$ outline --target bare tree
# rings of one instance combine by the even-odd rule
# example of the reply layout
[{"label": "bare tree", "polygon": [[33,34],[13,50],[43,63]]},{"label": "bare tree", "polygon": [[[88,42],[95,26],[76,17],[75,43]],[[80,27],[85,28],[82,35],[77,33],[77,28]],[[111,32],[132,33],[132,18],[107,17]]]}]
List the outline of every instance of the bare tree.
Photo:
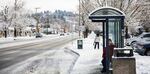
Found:
[{"label": "bare tree", "polygon": [[[23,24],[21,23],[16,22],[18,21],[18,18],[19,20],[21,16],[23,16],[21,11],[22,11],[24,4],[25,3],[21,0],[15,0],[13,10],[14,11],[13,16],[12,15],[14,22],[13,20],[14,32],[14,37],[17,37],[17,27],[19,27]],[[20,28],[20,30],[21,30],[21,29]]]},{"label": "bare tree", "polygon": [[39,27],[40,19],[40,15],[39,14],[35,14],[34,16],[33,14],[33,17],[36,21],[36,32],[39,33]]},{"label": "bare tree", "polygon": [[145,31],[150,32],[150,0],[143,0],[145,1],[140,4],[143,8],[141,13],[140,16],[142,17],[138,18],[140,22],[140,24],[144,27]]},{"label": "bare tree", "polygon": [[81,0],[80,5],[81,3],[80,7],[80,11],[81,11],[79,18],[80,17],[79,21],[80,19],[80,24],[83,26],[91,28],[89,26],[91,25],[91,21],[90,23],[88,17],[89,13],[96,7],[92,6],[95,4],[91,1],[93,0]]},{"label": "bare tree", "polygon": [[4,6],[2,12],[1,10],[1,15],[2,19],[0,19],[4,22],[5,22],[5,26],[3,23],[3,27],[2,25],[3,28],[4,36],[6,39],[7,35],[7,25],[6,24],[8,24],[10,18],[8,18],[8,8],[9,10],[8,6]]},{"label": "bare tree", "polygon": [[[99,7],[108,6],[114,7],[119,9],[125,13],[125,18],[126,16],[125,21],[125,25],[128,26],[132,27],[134,23],[139,22],[139,18],[142,19],[148,19],[149,14],[148,13],[150,12],[148,12],[142,16],[144,16],[145,17],[141,18],[141,14],[143,11],[144,10],[149,10],[147,9],[146,8],[144,5],[141,4],[144,4],[148,2],[148,0],[147,1],[145,0],[82,0],[81,2],[81,6],[82,6],[80,10],[82,14],[81,17],[83,18],[79,20],[82,20],[82,23],[86,23],[86,24],[86,25],[90,24],[91,26],[91,23],[88,23],[86,22],[90,22],[88,20],[88,14],[93,10]],[[147,6],[147,8],[150,8],[150,6]]]},{"label": "bare tree", "polygon": [[[25,24],[25,20],[26,20],[28,15],[25,14],[28,14],[24,8],[23,9],[24,5],[24,1],[22,0],[12,0],[13,4],[14,5],[8,4],[4,5],[6,6],[0,6],[3,7],[1,13],[2,18],[3,20],[2,21],[6,23],[2,26],[5,26],[6,30],[5,28],[4,32],[5,30],[8,31],[9,26],[10,27],[14,27],[14,37],[18,36],[17,35],[17,31],[21,30],[19,31],[21,31],[22,28],[25,27],[24,22]],[[4,34],[7,35],[9,34]],[[7,33],[9,32],[5,32]]]}]

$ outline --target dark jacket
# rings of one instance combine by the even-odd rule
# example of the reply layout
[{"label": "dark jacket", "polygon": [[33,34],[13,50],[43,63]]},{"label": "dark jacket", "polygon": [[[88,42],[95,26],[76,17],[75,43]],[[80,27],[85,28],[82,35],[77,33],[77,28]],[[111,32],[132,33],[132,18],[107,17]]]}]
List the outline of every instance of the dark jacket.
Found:
[{"label": "dark jacket", "polygon": [[[115,46],[116,45],[111,44],[110,46],[109,44],[109,57],[111,60],[112,57]],[[102,57],[105,58],[106,58],[106,48],[103,49],[103,53]]]}]

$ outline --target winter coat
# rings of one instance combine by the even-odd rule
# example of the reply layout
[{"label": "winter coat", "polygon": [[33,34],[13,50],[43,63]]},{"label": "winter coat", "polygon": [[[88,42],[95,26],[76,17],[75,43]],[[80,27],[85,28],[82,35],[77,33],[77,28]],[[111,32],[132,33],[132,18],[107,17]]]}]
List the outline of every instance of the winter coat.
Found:
[{"label": "winter coat", "polygon": [[[112,44],[110,45],[109,46],[109,57],[111,61],[113,53],[115,47],[116,46]],[[103,53],[102,57],[105,58],[106,58],[106,48],[103,49]]]},{"label": "winter coat", "polygon": [[95,37],[94,43],[95,42],[100,42],[100,37]]}]

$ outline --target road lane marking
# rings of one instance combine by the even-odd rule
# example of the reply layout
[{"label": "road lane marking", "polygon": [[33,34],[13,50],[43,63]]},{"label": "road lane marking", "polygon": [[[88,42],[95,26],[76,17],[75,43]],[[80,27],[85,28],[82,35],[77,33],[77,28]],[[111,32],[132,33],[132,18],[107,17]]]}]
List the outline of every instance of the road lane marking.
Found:
[{"label": "road lane marking", "polygon": [[13,51],[9,51],[1,53],[0,56],[8,55],[11,54],[16,53],[21,51],[19,50],[15,50]]}]

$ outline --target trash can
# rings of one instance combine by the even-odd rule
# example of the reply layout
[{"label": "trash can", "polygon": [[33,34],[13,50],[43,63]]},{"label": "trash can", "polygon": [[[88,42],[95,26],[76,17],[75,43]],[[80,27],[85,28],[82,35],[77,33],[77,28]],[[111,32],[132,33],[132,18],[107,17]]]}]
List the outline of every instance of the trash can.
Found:
[{"label": "trash can", "polygon": [[112,66],[113,72],[112,70],[113,74],[136,74],[136,69],[135,58],[133,56],[133,50],[132,49],[122,48],[115,48],[114,50],[114,54],[112,58]]},{"label": "trash can", "polygon": [[83,40],[77,40],[77,48],[79,49],[83,49]]}]

